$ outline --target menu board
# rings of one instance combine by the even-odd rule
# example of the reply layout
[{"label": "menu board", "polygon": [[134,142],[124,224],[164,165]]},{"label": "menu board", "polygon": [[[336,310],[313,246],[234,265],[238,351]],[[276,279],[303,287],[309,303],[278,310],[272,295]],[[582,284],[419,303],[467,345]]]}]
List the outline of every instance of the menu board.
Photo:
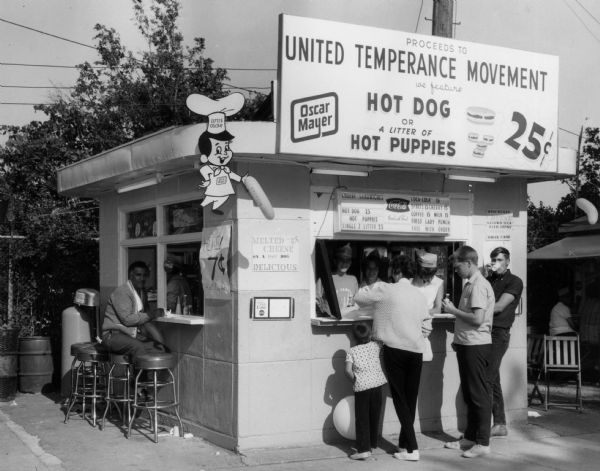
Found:
[{"label": "menu board", "polygon": [[336,204],[335,231],[344,233],[361,232],[390,233],[413,233],[447,235],[450,231],[450,198],[436,195],[416,195],[359,191],[350,191],[340,189],[336,191]]}]

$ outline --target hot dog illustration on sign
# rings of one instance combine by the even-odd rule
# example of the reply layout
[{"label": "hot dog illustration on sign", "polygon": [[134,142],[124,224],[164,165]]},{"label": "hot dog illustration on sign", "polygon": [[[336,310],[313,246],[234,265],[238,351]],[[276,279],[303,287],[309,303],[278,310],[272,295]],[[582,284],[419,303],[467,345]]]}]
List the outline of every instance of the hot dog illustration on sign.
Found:
[{"label": "hot dog illustration on sign", "polygon": [[240,111],[244,104],[244,96],[240,93],[233,93],[220,99],[214,100],[202,95],[194,94],[187,97],[186,106],[194,113],[208,117],[207,129],[200,136],[198,142],[201,165],[199,172],[203,180],[199,185],[199,189],[205,189],[204,198],[200,204],[204,207],[212,204],[212,212],[219,215],[223,215],[222,211],[218,209],[227,201],[230,195],[235,194],[232,181],[242,182],[252,198],[267,219],[272,219],[274,215],[273,209],[268,199],[256,179],[248,175],[241,176],[231,170],[228,166],[233,156],[231,144],[234,137],[226,128],[226,117],[231,116]]},{"label": "hot dog illustration on sign", "polygon": [[[482,158],[484,157],[487,147],[493,144],[495,139],[489,130],[484,134],[478,130],[469,132],[467,136],[468,141],[476,144],[473,150],[473,157]],[[472,106],[467,108],[466,113],[467,120],[472,123],[479,125],[484,125],[488,126],[494,124],[496,115],[495,111],[490,109],[478,106]]]}]

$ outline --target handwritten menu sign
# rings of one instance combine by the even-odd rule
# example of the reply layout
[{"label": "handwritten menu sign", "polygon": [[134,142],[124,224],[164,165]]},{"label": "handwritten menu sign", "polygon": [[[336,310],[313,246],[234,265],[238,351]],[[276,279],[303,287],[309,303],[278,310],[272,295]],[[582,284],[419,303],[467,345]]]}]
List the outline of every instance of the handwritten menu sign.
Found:
[{"label": "handwritten menu sign", "polygon": [[199,253],[199,259],[201,270],[203,288],[205,292],[205,296],[210,297],[209,294],[215,295],[229,295],[231,289],[228,270],[229,260],[229,249],[231,237],[231,224],[225,224],[220,226],[205,228],[202,234],[202,244]]},{"label": "handwritten menu sign", "polygon": [[511,240],[512,220],[512,211],[503,209],[488,209],[487,214],[487,221],[486,240],[490,241]]},{"label": "handwritten menu sign", "polygon": [[449,234],[450,230],[450,199],[446,197],[427,195],[416,195],[350,191],[338,189],[336,191],[337,215],[335,219],[335,232],[366,232],[399,233]]}]

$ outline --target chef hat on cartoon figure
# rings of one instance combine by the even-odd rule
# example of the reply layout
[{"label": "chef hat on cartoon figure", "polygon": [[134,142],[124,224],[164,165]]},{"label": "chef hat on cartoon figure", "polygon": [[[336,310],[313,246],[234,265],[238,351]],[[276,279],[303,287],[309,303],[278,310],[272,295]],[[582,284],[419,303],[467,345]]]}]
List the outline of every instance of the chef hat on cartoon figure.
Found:
[{"label": "chef hat on cartoon figure", "polygon": [[244,104],[244,96],[240,93],[233,93],[225,97],[215,100],[199,94],[193,94],[189,95],[186,101],[187,107],[194,113],[208,117],[208,122],[206,131],[214,138],[222,140],[229,140],[234,137],[226,130],[226,117],[231,116],[240,111]]},{"label": "chef hat on cartoon figure", "polygon": [[240,93],[233,93],[225,97],[215,100],[199,94],[190,94],[186,100],[187,107],[194,113],[208,117],[208,122],[206,130],[199,136],[198,145],[201,155],[201,162],[205,164],[211,147],[210,138],[216,139],[222,141],[230,141],[235,137],[226,130],[226,117],[236,114],[243,106],[245,101],[244,96]]}]

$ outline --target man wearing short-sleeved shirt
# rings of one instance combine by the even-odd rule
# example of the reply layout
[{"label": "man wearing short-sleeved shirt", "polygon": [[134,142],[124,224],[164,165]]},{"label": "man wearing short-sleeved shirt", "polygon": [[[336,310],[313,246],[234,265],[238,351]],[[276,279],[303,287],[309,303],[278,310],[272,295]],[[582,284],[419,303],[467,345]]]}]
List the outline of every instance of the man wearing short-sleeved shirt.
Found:
[{"label": "man wearing short-sleeved shirt", "polygon": [[490,254],[491,263],[489,267],[491,272],[487,278],[493,288],[495,297],[494,316],[492,331],[492,362],[490,370],[490,378],[492,385],[492,408],[493,426],[491,430],[491,436],[506,436],[507,432],[503,396],[500,378],[500,368],[502,359],[508,348],[510,339],[510,330],[515,318],[515,313],[520,300],[523,289],[523,283],[521,279],[511,273],[508,267],[510,263],[510,252],[505,247],[497,247]]},{"label": "man wearing short-sleeved shirt", "polygon": [[467,407],[467,425],[463,438],[457,441],[445,443],[446,448],[464,450],[462,457],[473,458],[489,454],[490,450],[489,444],[492,401],[488,370],[490,366],[492,349],[491,333],[495,300],[492,287],[479,271],[477,251],[468,246],[462,246],[452,256],[454,270],[465,282],[458,308],[449,300],[443,300],[444,311],[456,316],[453,346],[456,352],[463,397]]}]

